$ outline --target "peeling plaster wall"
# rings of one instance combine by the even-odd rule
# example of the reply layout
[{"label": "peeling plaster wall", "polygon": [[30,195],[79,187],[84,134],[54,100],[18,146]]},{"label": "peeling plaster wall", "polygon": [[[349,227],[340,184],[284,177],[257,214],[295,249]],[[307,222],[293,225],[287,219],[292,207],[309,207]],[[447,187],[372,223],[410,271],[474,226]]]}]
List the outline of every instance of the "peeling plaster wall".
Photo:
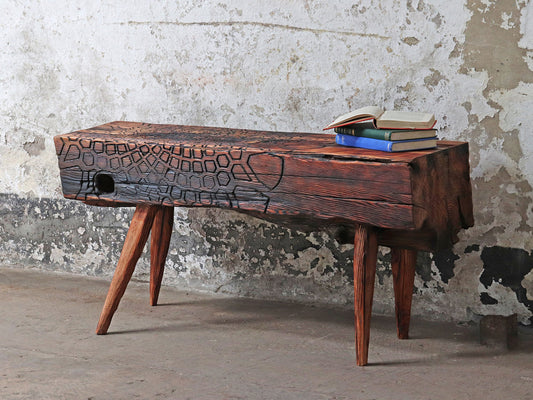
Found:
[{"label": "peeling plaster wall", "polygon": [[[413,311],[417,315],[466,321],[481,315],[517,313],[524,325],[533,321],[533,112],[533,5],[525,0],[411,1],[251,1],[105,2],[33,1],[24,3],[8,0],[1,3],[0,36],[0,263],[103,276],[112,275],[132,211],[94,208],[62,199],[52,136],[114,120],[220,126],[270,130],[317,132],[336,115],[367,104],[379,104],[389,109],[426,110],[436,113],[440,138],[470,141],[476,226],[460,234],[461,241],[452,249],[438,254],[419,253]],[[228,211],[178,209],[165,278],[167,284],[241,295],[350,305],[352,301],[351,262],[353,246],[340,244],[325,232],[306,234]],[[381,249],[374,306],[379,312],[391,313],[393,308],[388,249]],[[146,255],[136,270],[137,279],[148,279]]]}]

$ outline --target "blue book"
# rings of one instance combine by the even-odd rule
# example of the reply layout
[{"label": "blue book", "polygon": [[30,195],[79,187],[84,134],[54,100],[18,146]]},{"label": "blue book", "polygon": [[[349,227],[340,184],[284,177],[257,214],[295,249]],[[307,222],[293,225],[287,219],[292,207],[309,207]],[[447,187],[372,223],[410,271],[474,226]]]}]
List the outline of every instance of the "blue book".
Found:
[{"label": "blue book", "polygon": [[436,129],[422,130],[399,130],[381,129],[369,128],[367,124],[361,123],[353,124],[349,126],[334,128],[335,133],[345,134],[346,135],[359,136],[382,140],[393,141],[419,139],[428,138],[432,138],[436,136]]},{"label": "blue book", "polygon": [[350,135],[340,134],[336,134],[336,143],[340,145],[389,152],[393,152],[417,150],[435,148],[437,144],[437,137],[410,140],[390,141]]}]

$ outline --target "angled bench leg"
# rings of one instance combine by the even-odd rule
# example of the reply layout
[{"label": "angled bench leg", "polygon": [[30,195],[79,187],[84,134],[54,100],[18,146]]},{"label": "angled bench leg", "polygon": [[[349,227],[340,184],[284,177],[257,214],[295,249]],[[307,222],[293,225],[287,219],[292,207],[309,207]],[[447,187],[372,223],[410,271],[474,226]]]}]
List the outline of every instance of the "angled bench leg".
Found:
[{"label": "angled bench leg", "polygon": [[368,364],[368,353],[370,330],[370,326],[377,256],[377,236],[374,228],[360,225],[356,226],[354,244],[354,300],[355,322],[356,356],[357,365],[362,366]]},{"label": "angled bench leg", "polygon": [[174,207],[163,206],[158,208],[154,218],[151,233],[151,242],[150,247],[151,259],[150,282],[150,304],[155,307],[157,303],[164,271],[164,266],[168,252],[173,225]]},{"label": "angled bench leg", "polygon": [[413,292],[417,252],[413,250],[397,248],[392,248],[391,264],[393,276],[393,282],[395,298],[395,306],[397,329],[397,334],[399,339],[408,339],[412,298]]},{"label": "angled bench leg", "polygon": [[98,324],[96,331],[99,335],[106,334],[113,316],[130,280],[138,260],[141,255],[149,234],[155,214],[159,206],[145,205],[138,205],[133,216],[122,250],[104,305]]}]

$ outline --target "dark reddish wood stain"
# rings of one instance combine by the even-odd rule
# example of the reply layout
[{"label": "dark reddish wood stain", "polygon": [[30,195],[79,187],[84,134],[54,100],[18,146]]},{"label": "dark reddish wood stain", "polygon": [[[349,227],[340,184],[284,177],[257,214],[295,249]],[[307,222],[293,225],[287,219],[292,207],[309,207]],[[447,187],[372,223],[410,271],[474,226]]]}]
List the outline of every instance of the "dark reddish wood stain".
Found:
[{"label": "dark reddish wood stain", "polygon": [[[146,124],[127,122],[114,122],[101,126],[55,137],[64,196],[99,205],[107,203],[136,204],[142,202],[156,205],[218,207],[285,216],[303,216],[317,220],[332,220],[360,223],[388,229],[415,231],[423,229],[431,243],[424,243],[421,248],[448,246],[454,242],[458,231],[472,225],[472,216],[467,143],[440,142],[437,150],[399,153],[386,153],[334,145],[332,135],[322,134],[287,133],[217,128]],[[112,189],[104,185],[106,178],[114,183]]]},{"label": "dark reddish wood stain", "polygon": [[393,281],[395,297],[395,309],[397,325],[397,334],[399,339],[408,339],[409,328],[411,307],[414,284],[416,261],[416,256],[417,252],[413,250],[398,248],[392,248],[391,267],[393,275]]},{"label": "dark reddish wood stain", "polygon": [[136,208],[113,278],[104,305],[98,324],[96,331],[97,334],[106,334],[110,324],[113,315],[116,310],[134,271],[137,262],[142,253],[145,244],[148,238],[157,207],[148,205],[140,204]]},{"label": "dark reddish wood stain", "polygon": [[388,153],[338,146],[330,134],[272,132],[222,128],[149,124],[130,122],[113,122],[104,125],[54,137],[65,197],[100,206],[138,206],[135,214],[98,328],[98,333],[105,333],[135,265],[139,246],[144,246],[146,230],[152,229],[151,304],[156,305],[171,232],[172,206],[229,208],[263,218],[317,229],[335,224],[349,225],[355,240],[355,299],[358,365],[367,364],[370,314],[378,243],[392,248],[399,337],[407,337],[416,250],[434,250],[448,247],[457,241],[457,232],[473,225],[472,200],[468,159],[468,143],[439,141],[437,149],[413,152]]},{"label": "dark reddish wood stain", "polygon": [[377,255],[377,236],[374,228],[360,225],[356,227],[354,245],[354,301],[355,323],[356,361],[357,365],[362,366],[368,364],[368,352],[370,333],[370,325],[373,297]]},{"label": "dark reddish wood stain", "polygon": [[151,231],[151,239],[150,250],[151,262],[150,285],[150,303],[153,307],[157,305],[160,290],[164,271],[164,267],[169,248],[173,225],[174,215],[174,207],[157,207]]}]

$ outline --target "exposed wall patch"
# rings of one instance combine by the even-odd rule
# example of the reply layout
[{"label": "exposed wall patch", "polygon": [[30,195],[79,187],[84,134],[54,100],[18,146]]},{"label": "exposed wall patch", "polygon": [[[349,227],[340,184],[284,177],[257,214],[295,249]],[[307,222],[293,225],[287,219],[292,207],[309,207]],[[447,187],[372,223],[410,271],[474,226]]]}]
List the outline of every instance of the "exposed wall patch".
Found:
[{"label": "exposed wall patch", "polygon": [[515,293],[517,300],[533,312],[533,301],[528,298],[526,288],[522,285],[522,281],[533,269],[533,255],[522,249],[508,248],[497,246],[484,248],[481,254],[481,258],[483,263],[483,271],[480,277],[480,282],[488,289],[494,282],[511,289]]}]

